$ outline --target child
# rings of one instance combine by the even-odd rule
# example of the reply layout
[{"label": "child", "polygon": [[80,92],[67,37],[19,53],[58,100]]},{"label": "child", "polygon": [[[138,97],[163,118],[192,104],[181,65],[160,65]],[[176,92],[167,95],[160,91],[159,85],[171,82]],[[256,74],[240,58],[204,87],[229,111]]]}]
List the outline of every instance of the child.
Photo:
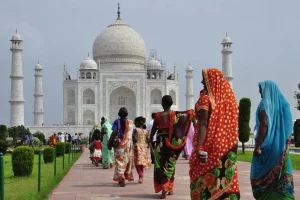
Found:
[{"label": "child", "polygon": [[94,148],[93,159],[95,163],[96,167],[97,165],[97,168],[102,159],[102,153],[101,148],[102,150],[102,144],[101,140],[100,140],[98,135],[96,134],[94,138]]},{"label": "child", "polygon": [[144,168],[148,168],[152,165],[151,164],[148,151],[149,151],[148,146],[148,135],[149,135],[148,131],[142,128],[143,125],[145,120],[143,117],[137,117],[134,122],[136,127],[133,133],[134,153],[134,161],[135,167],[139,176],[139,183],[140,185],[143,181],[144,172]]}]

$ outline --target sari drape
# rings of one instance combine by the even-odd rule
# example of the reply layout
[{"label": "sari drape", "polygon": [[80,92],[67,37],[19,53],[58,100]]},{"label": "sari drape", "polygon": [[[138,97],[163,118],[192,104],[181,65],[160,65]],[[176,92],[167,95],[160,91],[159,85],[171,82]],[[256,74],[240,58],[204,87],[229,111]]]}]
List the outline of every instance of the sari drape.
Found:
[{"label": "sari drape", "polygon": [[[283,95],[275,82],[269,80],[259,83],[262,90],[262,99],[257,109],[256,116],[256,126],[259,131],[260,121],[259,116],[261,111],[264,110],[267,116],[268,125],[266,134],[261,146],[261,155],[254,157],[253,156],[250,175],[253,195],[257,199],[268,199],[272,200],[281,199],[294,199],[294,191],[291,161],[289,155],[289,150],[290,138],[292,133],[293,123],[289,104]],[[257,134],[256,139],[260,136]]]},{"label": "sari drape", "polygon": [[107,119],[106,122],[102,125],[102,129],[105,134],[103,135],[102,156],[102,164],[103,168],[109,168],[114,162],[114,149],[109,150],[107,144],[110,137],[112,133],[112,127],[110,123],[109,123]]},{"label": "sari drape", "polygon": [[[181,112],[170,111],[170,119],[168,127],[169,131],[168,133],[157,133],[156,146],[154,152],[155,161],[154,166],[154,187],[156,194],[164,189],[168,192],[172,191],[174,186],[174,179],[176,164],[176,162],[186,143],[189,131],[190,125],[192,121],[194,114],[193,110],[190,110]],[[159,120],[162,120],[160,113],[157,113],[155,119],[157,124],[159,129]]]},{"label": "sari drape", "polygon": [[112,130],[115,131],[117,130],[116,124],[118,124],[118,120],[125,120],[125,130],[122,130],[122,126],[118,128],[123,131],[123,138],[114,152],[115,156],[115,170],[113,180],[119,182],[124,180],[133,181],[134,181],[134,178],[132,173],[133,163],[133,150],[132,135],[134,126],[133,121],[132,121],[128,119],[117,119],[114,124]]},{"label": "sari drape", "polygon": [[240,199],[237,170],[237,158],[238,136],[238,106],[234,94],[230,85],[220,70],[216,69],[208,69],[203,71],[203,74],[207,89],[200,92],[200,97],[195,106],[196,115],[198,120],[195,128],[195,132],[193,141],[194,149],[197,145],[199,128],[201,119],[198,115],[199,110],[203,109],[208,111],[209,115],[207,131],[203,146],[204,150],[208,153],[208,159],[206,163],[200,163],[196,151],[193,151],[190,160],[190,183],[191,198],[192,200],[205,199]]}]

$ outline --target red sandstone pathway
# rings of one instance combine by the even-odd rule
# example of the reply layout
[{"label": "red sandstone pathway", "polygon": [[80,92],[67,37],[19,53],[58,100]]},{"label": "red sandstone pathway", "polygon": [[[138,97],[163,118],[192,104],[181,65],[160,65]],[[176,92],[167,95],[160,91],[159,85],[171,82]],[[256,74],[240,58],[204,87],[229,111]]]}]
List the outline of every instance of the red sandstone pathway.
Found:
[{"label": "red sandstone pathway", "polygon": [[[140,184],[137,183],[138,177],[134,168],[135,181],[127,184],[125,188],[120,188],[117,183],[112,181],[113,169],[102,169],[100,165],[98,168],[91,164],[89,158],[89,152],[87,148],[62,181],[50,196],[49,200],[128,200],[151,199],[158,199],[160,195],[154,193],[153,186],[153,167],[145,172],[144,183]],[[189,179],[188,172],[189,168],[188,161],[183,159],[179,159],[176,166],[175,185],[175,194],[172,196],[168,196],[167,199],[172,200],[186,200],[190,199],[189,194]],[[250,163],[239,162],[238,166],[239,172],[239,180],[241,192],[241,200],[250,200],[254,199],[251,192],[249,177],[250,169]],[[294,171],[295,190],[296,194],[295,195],[296,199],[300,198],[300,171]]]}]

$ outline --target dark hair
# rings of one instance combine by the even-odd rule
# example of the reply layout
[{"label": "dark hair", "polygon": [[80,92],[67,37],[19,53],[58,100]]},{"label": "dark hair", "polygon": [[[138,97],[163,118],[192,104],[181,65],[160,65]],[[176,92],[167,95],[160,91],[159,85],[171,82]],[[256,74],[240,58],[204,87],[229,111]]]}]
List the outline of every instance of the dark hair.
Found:
[{"label": "dark hair", "polygon": [[101,121],[105,121],[105,118],[103,117],[101,117]]},{"label": "dark hair", "polygon": [[166,95],[162,97],[162,103],[161,103],[163,108],[170,108],[172,106],[173,102],[172,97],[170,95]]},{"label": "dark hair", "polygon": [[152,113],[151,117],[152,117],[153,120],[155,117],[156,113]]},{"label": "dark hair", "polygon": [[95,129],[93,134],[92,139],[96,139],[96,137],[100,138],[100,130],[99,129]]},{"label": "dark hair", "polygon": [[144,128],[146,119],[144,117],[140,116],[138,117],[136,117],[134,121],[136,122]]},{"label": "dark hair", "polygon": [[118,116],[121,118],[126,118],[128,116],[128,112],[126,108],[124,107],[123,107],[119,109]]},{"label": "dark hair", "polygon": [[95,140],[99,140],[100,138],[100,137],[97,133],[94,137]]}]

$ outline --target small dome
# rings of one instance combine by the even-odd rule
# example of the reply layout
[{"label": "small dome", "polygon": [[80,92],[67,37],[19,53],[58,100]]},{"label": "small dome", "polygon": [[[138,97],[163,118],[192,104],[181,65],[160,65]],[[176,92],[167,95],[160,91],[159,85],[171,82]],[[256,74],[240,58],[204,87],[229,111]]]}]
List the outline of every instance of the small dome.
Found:
[{"label": "small dome", "polygon": [[223,39],[223,42],[221,43],[232,43],[231,39],[227,36]]},{"label": "small dome", "polygon": [[41,65],[39,63],[35,66],[35,70],[42,70],[43,69]]},{"label": "small dome", "polygon": [[97,63],[90,57],[85,58],[81,63],[80,66],[80,70],[85,69],[97,69],[95,70],[99,69],[97,67]]},{"label": "small dome", "polygon": [[11,41],[22,41],[21,36],[20,35],[16,33],[16,34],[13,35]]},{"label": "small dome", "polygon": [[190,64],[189,65],[186,69],[187,70],[193,70]]},{"label": "small dome", "polygon": [[147,60],[147,69],[150,70],[154,70],[158,69],[156,70],[161,70],[162,66],[160,62],[160,60],[159,62],[156,58],[152,57],[148,62]]}]

